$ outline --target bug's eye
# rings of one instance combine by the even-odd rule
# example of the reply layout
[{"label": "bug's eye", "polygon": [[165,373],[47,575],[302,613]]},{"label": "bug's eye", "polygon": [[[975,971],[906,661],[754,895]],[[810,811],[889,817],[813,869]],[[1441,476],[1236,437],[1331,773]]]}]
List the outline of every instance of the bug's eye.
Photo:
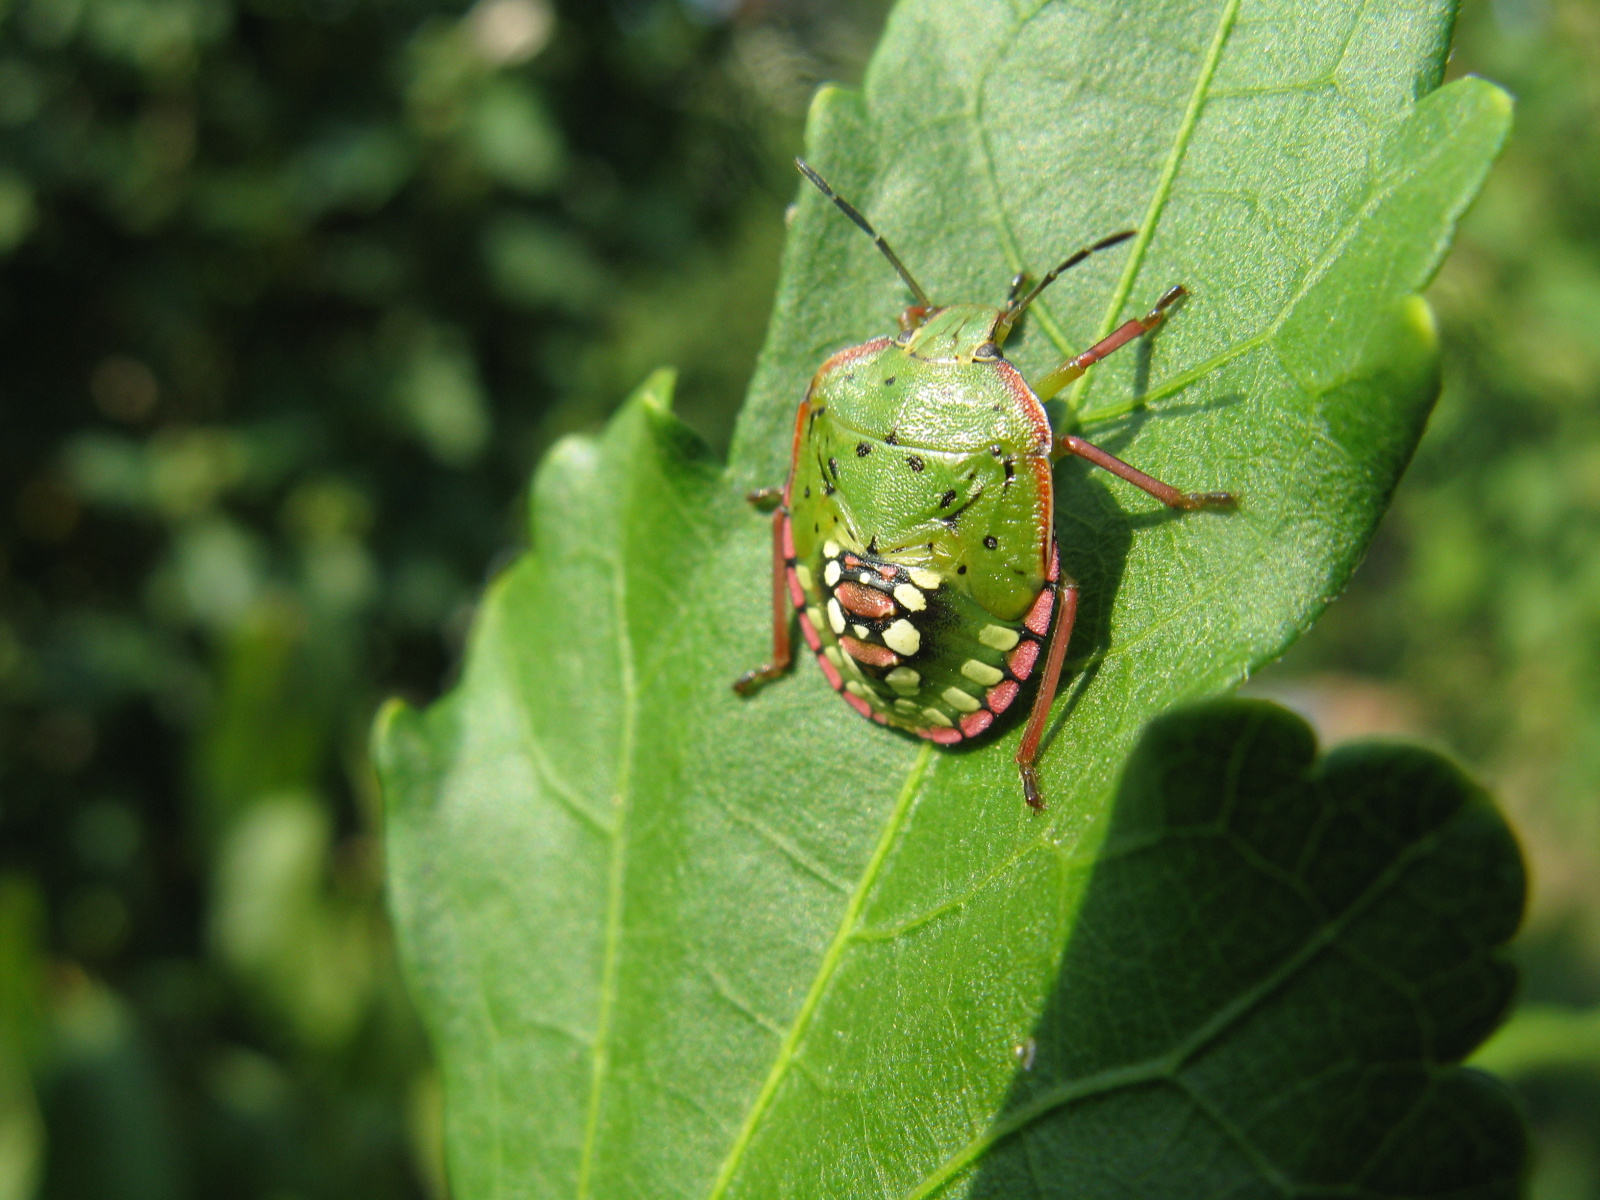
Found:
[{"label": "bug's eye", "polygon": [[1001,357],[999,347],[993,341],[983,343],[976,348],[973,355],[975,360],[995,360]]}]

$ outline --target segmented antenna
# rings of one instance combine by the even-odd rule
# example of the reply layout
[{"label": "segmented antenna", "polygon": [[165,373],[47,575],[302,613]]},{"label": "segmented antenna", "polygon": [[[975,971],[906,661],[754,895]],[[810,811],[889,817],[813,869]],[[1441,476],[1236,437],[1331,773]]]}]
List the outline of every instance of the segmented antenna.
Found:
[{"label": "segmented antenna", "polygon": [[1062,273],[1097,252],[1114,246],[1135,236],[1136,230],[1125,230],[1108,236],[1089,246],[1078,250],[1049,272],[1021,299],[1011,298],[1006,307],[1004,320],[1008,326]]},{"label": "segmented antenna", "polygon": [[830,200],[852,221],[870,237],[911,291],[918,304],[929,309],[935,306],[885,240],[856,208],[837,194],[825,180],[802,159],[796,158],[796,165],[803,175],[826,197]]}]

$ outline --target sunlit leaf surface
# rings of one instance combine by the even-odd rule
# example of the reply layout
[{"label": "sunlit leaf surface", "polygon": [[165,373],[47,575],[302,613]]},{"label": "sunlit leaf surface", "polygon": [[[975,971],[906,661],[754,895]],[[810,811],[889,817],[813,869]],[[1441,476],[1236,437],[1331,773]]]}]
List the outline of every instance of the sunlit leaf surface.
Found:
[{"label": "sunlit leaf surface", "polygon": [[[794,405],[825,354],[891,328],[904,294],[868,242],[814,193],[800,197],[771,331],[726,471],[669,414],[670,378],[654,377],[597,438],[559,445],[535,481],[532,550],[489,589],[458,690],[425,714],[391,709],[380,726],[393,902],[414,987],[444,1064],[452,1177],[457,1196],[675,1197],[1026,1194],[1095,1195],[1278,1195],[1338,1178],[1386,1194],[1442,1194],[1455,1186],[1446,1161],[1479,1163],[1485,1196],[1508,1192],[1517,1152],[1492,1089],[1434,1068],[1466,1051],[1498,1013],[1504,976],[1480,960],[1515,920],[1514,857],[1492,836],[1479,880],[1439,845],[1464,798],[1437,805],[1384,775],[1397,809],[1300,842],[1307,857],[1286,860],[1297,819],[1362,803],[1291,782],[1307,769],[1305,735],[1264,716],[1283,773],[1256,829],[1212,840],[1259,848],[1215,863],[1171,845],[1104,858],[1150,811],[1114,802],[1121,766],[1145,722],[1174,703],[1223,692],[1300,633],[1347,578],[1414,443],[1436,389],[1432,325],[1418,296],[1507,130],[1507,99],[1471,79],[1435,92],[1452,14],[1449,4],[1171,2],[1101,8],[924,1],[895,11],[862,95],[825,91],[812,113],[808,155],[875,220],[936,299],[1000,299],[1013,271],[1041,272],[1077,246],[1124,226],[1141,234],[1058,283],[1009,350],[1036,374],[1183,281],[1193,298],[1150,345],[1125,351],[1065,399],[1092,438],[1185,489],[1237,491],[1239,511],[1172,518],[1135,490],[1070,463],[1057,470],[1058,536],[1085,603],[1042,772],[1050,812],[1026,810],[1011,760],[1017,729],[968,754],[942,754],[864,722],[835,698],[811,663],[744,702],[727,685],[766,654],[767,524],[740,501],[746,487],[782,481]],[[1355,924],[1366,939],[1413,939],[1392,977],[1337,962]],[[1393,995],[1443,986],[1432,965],[1460,971],[1462,994],[1406,1001],[1412,1037],[1391,1031]],[[1050,1101],[1047,1090],[1094,1086],[1093,1105]]]}]

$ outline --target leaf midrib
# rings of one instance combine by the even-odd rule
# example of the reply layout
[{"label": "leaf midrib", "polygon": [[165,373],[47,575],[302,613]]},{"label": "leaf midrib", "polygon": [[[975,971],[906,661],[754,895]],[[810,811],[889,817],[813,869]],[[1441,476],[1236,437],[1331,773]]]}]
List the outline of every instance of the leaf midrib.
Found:
[{"label": "leaf midrib", "polygon": [[839,963],[850,944],[868,898],[933,760],[932,743],[925,742],[917,753],[883,831],[854,891],[804,1000],[781,1045],[774,1062],[714,1180],[706,1200],[719,1200],[726,1192],[745,1152],[780,1086]]},{"label": "leaf midrib", "polygon": [[[1172,187],[1185,156],[1209,92],[1209,88],[1236,20],[1241,0],[1225,0],[1222,12],[1170,151],[1131,249],[1123,272],[1092,343],[1100,341],[1112,331],[1132,289],[1171,193]],[[1092,372],[1079,379],[1067,398],[1068,409],[1075,414],[1081,411],[1093,378]]]},{"label": "leaf midrib", "polygon": [[632,771],[634,763],[638,692],[627,600],[626,567],[620,560],[612,560],[612,586],[619,650],[619,680],[623,698],[619,761],[614,800],[615,824],[610,832],[612,843],[607,882],[607,906],[601,983],[591,1061],[592,1069],[576,1193],[578,1200],[588,1200],[593,1176],[594,1154],[598,1139],[602,1096],[610,1063],[610,1039],[620,963],[628,825],[632,804]]}]

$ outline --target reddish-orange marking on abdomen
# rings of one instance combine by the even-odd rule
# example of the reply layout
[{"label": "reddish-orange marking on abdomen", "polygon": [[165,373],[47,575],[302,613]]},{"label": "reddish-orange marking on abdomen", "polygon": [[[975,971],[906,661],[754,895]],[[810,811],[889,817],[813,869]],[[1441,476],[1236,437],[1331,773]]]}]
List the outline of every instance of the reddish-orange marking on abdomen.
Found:
[{"label": "reddish-orange marking on abdomen", "polygon": [[794,604],[797,608],[804,609],[806,598],[793,567],[787,569],[787,577],[790,594]]},{"label": "reddish-orange marking on abdomen", "polygon": [[842,688],[842,680],[839,672],[824,654],[818,653],[817,660],[831,686],[837,691]]},{"label": "reddish-orange marking on abdomen", "polygon": [[993,712],[998,714],[1004,712],[1014,700],[1019,690],[1019,683],[1009,680],[989,689],[986,695],[987,707]]},{"label": "reddish-orange marking on abdomen", "polygon": [[1054,602],[1054,593],[1049,587],[1041,590],[1024,620],[1025,626],[1034,634],[1041,637],[1045,636],[1049,631]]},{"label": "reddish-orange marking on abdomen", "polygon": [[820,653],[822,647],[820,637],[803,608],[798,615],[799,623],[803,634],[808,645],[814,653]]},{"label": "reddish-orange marking on abdomen", "polygon": [[874,619],[889,616],[896,611],[895,603],[887,594],[854,582],[844,581],[836,586],[834,594],[843,608],[854,615]]},{"label": "reddish-orange marking on abdomen", "polygon": [[863,716],[870,718],[874,715],[871,707],[866,701],[850,692],[842,693],[844,699]]},{"label": "reddish-orange marking on abdomen", "polygon": [[861,641],[849,635],[839,638],[841,648],[854,659],[859,662],[876,667],[893,667],[901,661],[897,655],[886,647]]},{"label": "reddish-orange marking on abdomen", "polygon": [[916,731],[920,736],[937,744],[947,745],[959,742],[964,738],[960,730],[953,728],[924,728]]},{"label": "reddish-orange marking on abdomen", "polygon": [[993,722],[994,716],[990,711],[980,710],[962,717],[960,721],[960,727],[963,734],[968,737],[973,737],[985,731]]},{"label": "reddish-orange marking on abdomen", "polygon": [[1011,672],[1018,680],[1026,680],[1034,669],[1040,650],[1040,643],[1032,641],[1023,641],[1010,654],[1007,661]]}]

